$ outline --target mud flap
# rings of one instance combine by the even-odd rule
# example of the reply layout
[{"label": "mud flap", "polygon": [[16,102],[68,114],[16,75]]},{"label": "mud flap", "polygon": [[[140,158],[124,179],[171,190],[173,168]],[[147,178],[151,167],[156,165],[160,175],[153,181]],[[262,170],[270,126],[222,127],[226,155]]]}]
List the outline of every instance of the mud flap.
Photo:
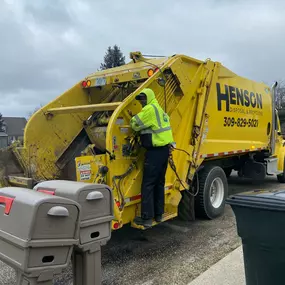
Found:
[{"label": "mud flap", "polygon": [[188,221],[194,221],[195,219],[195,197],[192,195],[187,191],[182,191],[181,194],[182,194],[182,198],[179,204],[178,211],[178,215],[181,220]]}]

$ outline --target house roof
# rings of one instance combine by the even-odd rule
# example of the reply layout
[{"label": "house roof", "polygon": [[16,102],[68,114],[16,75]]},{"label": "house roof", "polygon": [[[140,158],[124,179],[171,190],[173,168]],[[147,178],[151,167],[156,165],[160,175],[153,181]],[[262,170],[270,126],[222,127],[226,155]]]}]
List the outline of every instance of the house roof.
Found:
[{"label": "house roof", "polygon": [[18,136],[23,135],[24,129],[27,122],[26,118],[22,117],[2,117],[6,127],[6,132],[8,136]]}]

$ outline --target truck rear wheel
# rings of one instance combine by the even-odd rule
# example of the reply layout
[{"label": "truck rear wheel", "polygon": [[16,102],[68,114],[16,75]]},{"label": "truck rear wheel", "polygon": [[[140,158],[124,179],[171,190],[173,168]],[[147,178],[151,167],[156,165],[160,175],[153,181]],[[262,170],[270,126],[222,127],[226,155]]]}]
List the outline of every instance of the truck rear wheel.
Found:
[{"label": "truck rear wheel", "polygon": [[228,187],[227,178],[225,173],[221,167],[217,166],[207,166],[199,172],[199,192],[196,198],[195,203],[195,207],[197,216],[209,219],[213,219],[223,214],[225,206],[225,200],[228,194]]}]

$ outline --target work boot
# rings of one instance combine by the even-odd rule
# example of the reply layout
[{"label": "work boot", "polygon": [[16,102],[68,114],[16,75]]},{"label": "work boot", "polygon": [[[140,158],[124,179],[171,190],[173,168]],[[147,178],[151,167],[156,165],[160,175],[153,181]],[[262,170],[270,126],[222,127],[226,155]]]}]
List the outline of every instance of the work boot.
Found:
[{"label": "work boot", "polygon": [[143,227],[148,228],[152,226],[152,219],[144,219],[140,217],[136,217],[134,220],[134,222],[135,224],[145,226]]},{"label": "work boot", "polygon": [[155,221],[158,223],[162,222],[162,215],[156,215],[155,217]]}]

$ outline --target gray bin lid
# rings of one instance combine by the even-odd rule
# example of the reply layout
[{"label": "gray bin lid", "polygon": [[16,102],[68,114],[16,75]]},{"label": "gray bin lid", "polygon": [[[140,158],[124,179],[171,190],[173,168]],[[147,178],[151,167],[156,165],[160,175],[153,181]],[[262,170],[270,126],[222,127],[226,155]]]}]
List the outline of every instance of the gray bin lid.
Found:
[{"label": "gray bin lid", "polygon": [[[11,240],[17,239],[16,243],[21,244],[22,247],[28,247],[31,241],[46,239],[55,241],[64,239],[71,243],[73,239],[77,239],[78,233],[78,229],[79,213],[81,208],[79,204],[71,200],[60,197],[47,195],[24,188],[12,187],[0,188],[0,211],[2,211],[0,215],[0,240],[4,237],[11,236]],[[62,227],[57,227],[54,225],[59,225]],[[61,218],[65,216],[65,220]]]},{"label": "gray bin lid", "polygon": [[92,219],[96,219],[104,217],[109,217],[108,220],[113,220],[113,210],[114,212],[113,202],[112,189],[108,186],[104,184],[99,184],[80,182],[75,181],[55,180],[50,180],[38,183],[33,189],[36,191],[41,192],[52,195],[60,196],[75,201],[81,205],[81,221],[84,221]]},{"label": "gray bin lid", "polygon": [[251,208],[261,209],[266,210],[285,211],[285,190],[276,189],[278,190],[256,190],[233,195],[226,199],[226,203],[232,206]]}]

